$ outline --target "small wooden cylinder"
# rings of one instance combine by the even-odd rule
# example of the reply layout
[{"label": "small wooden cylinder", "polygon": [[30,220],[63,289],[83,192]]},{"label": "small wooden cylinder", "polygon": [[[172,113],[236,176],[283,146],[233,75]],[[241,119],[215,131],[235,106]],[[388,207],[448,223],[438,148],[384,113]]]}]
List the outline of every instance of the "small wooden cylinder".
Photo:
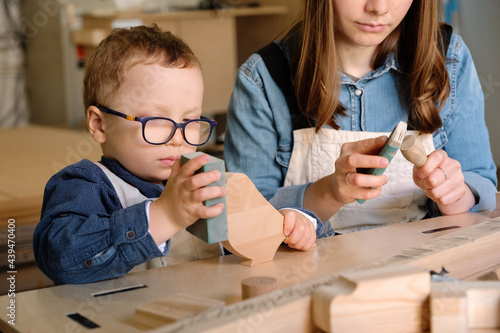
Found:
[{"label": "small wooden cylinder", "polygon": [[246,299],[264,294],[272,291],[277,290],[277,279],[272,277],[256,276],[257,277],[252,277],[242,280],[242,299]]},{"label": "small wooden cylinder", "polygon": [[426,163],[427,159],[427,155],[421,141],[418,137],[411,135],[407,135],[404,139],[400,147],[401,152],[404,157],[413,164],[418,167],[422,167]]}]

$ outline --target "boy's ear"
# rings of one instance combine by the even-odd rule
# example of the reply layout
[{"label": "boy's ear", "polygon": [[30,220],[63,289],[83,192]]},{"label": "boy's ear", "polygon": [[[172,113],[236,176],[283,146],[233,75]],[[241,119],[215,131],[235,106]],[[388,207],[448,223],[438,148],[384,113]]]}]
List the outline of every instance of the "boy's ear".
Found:
[{"label": "boy's ear", "polygon": [[86,111],[87,115],[87,123],[89,131],[93,138],[96,142],[101,144],[106,142],[106,134],[104,120],[104,115],[98,108],[94,106],[90,106]]}]

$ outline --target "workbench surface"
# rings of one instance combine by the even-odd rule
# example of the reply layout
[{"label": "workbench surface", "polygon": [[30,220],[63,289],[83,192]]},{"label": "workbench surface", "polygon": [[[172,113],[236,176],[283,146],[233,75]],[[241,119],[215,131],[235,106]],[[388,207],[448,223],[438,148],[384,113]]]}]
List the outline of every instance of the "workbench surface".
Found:
[{"label": "workbench surface", "polygon": [[[5,309],[15,299],[15,326],[8,323],[9,317],[5,315],[0,316],[0,330],[7,332],[51,332],[86,331],[84,327],[69,318],[66,315],[77,312],[100,326],[91,332],[144,332],[134,323],[135,307],[141,303],[156,301],[177,293],[184,293],[224,301],[226,305],[245,304],[241,300],[241,280],[254,276],[270,276],[278,279],[278,290],[284,290],[304,281],[308,281],[380,262],[388,262],[400,260],[400,252],[408,248],[416,258],[421,254],[418,245],[445,237],[452,237],[454,233],[460,234],[460,241],[464,243],[463,233],[491,219],[487,213],[469,213],[454,216],[442,217],[408,223],[389,226],[317,240],[317,246],[306,252],[295,251],[283,246],[278,250],[273,261],[252,267],[239,265],[240,259],[233,255],[208,259],[136,273],[132,273],[120,278],[84,285],[65,285],[18,293],[11,297],[7,295],[0,297],[0,308]],[[94,295],[107,291],[143,285],[147,287],[98,297]],[[454,264],[450,263],[450,276],[454,275]],[[471,267],[470,275],[478,274],[477,270]],[[466,274],[462,270],[459,275],[462,280]],[[160,329],[154,332],[164,332]]]}]

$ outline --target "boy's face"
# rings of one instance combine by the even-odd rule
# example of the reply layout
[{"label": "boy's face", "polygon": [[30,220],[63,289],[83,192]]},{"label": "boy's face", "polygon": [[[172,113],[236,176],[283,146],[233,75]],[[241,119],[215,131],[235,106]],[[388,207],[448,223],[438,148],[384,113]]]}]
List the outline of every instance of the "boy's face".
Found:
[{"label": "boy's face", "polygon": [[[126,74],[124,83],[118,92],[114,96],[107,107],[131,116],[146,117],[162,117],[169,118],[178,123],[182,123],[190,119],[200,118],[202,111],[203,81],[201,72],[199,68],[167,68],[154,64],[147,65],[139,64],[130,69]],[[106,128],[106,140],[102,145],[104,156],[117,160],[129,171],[140,178],[149,182],[160,183],[169,178],[174,162],[183,154],[196,151],[196,147],[186,143],[182,136],[181,129],[177,129],[173,138],[165,144],[159,145],[153,145],[146,142],[142,134],[142,123],[135,121],[131,121],[112,115],[105,115],[104,121]]]}]

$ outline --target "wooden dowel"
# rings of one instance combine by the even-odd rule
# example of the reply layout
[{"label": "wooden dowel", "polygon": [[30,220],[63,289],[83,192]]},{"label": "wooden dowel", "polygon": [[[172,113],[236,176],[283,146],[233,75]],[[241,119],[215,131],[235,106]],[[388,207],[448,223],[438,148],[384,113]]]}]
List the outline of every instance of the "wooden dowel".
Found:
[{"label": "wooden dowel", "polygon": [[421,141],[417,136],[411,135],[407,135],[404,139],[400,147],[402,155],[409,161],[418,167],[422,167],[426,163],[427,159],[427,155]]},{"label": "wooden dowel", "polygon": [[272,277],[256,276],[257,277],[252,277],[242,280],[242,299],[246,299],[268,293],[277,289],[277,279]]}]

